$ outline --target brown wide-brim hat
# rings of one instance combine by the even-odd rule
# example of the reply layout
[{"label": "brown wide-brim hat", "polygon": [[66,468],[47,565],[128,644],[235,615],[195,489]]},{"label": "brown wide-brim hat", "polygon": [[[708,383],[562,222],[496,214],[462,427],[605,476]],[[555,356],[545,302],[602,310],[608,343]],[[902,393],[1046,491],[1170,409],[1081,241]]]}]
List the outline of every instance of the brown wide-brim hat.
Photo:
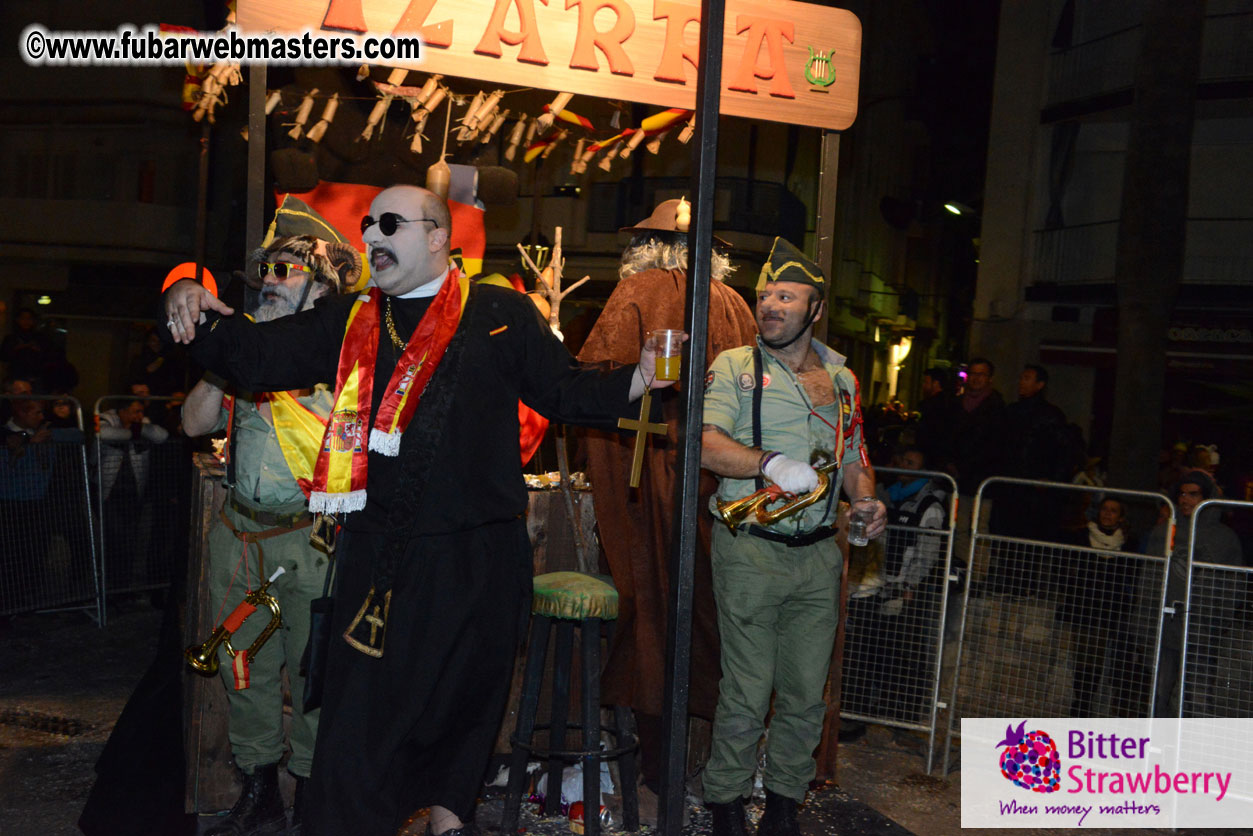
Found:
[{"label": "brown wide-brim hat", "polygon": [[[682,199],[670,199],[659,204],[648,217],[633,226],[620,228],[619,232],[628,232],[634,234],[665,233],[672,233],[676,235],[687,235],[687,227],[681,228],[678,222],[680,205],[687,204],[690,208],[690,203]],[[731,245],[725,240],[714,234],[712,239],[723,248],[730,249]]]}]

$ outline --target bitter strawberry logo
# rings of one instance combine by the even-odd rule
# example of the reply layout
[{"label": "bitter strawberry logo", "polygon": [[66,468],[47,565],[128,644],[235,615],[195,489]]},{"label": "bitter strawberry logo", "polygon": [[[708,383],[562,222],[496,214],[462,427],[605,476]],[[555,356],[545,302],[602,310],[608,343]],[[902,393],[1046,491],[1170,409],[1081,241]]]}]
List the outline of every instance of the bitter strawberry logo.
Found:
[{"label": "bitter strawberry logo", "polygon": [[1006,747],[1001,751],[999,763],[1002,775],[1016,785],[1034,792],[1051,793],[1059,790],[1060,768],[1060,759],[1057,747],[1051,736],[1042,730],[1025,731],[1026,723],[1025,719],[1015,730],[1012,725],[1007,726],[1005,739],[996,745]]}]

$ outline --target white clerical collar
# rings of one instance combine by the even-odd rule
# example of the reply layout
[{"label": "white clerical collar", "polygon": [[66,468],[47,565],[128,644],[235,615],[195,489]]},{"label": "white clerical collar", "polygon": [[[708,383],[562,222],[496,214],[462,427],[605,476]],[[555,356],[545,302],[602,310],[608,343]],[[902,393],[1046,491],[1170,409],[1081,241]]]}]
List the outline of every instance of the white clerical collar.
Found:
[{"label": "white clerical collar", "polygon": [[438,279],[426,283],[410,291],[399,295],[395,298],[404,299],[423,298],[432,297],[438,293],[451,271],[451,267],[449,267],[445,274]]}]

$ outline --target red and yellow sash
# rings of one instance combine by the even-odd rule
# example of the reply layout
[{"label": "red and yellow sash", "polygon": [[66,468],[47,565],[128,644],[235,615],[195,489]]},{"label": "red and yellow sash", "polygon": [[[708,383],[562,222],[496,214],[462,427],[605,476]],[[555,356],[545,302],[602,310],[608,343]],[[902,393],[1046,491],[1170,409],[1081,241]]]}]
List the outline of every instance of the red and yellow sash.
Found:
[{"label": "red and yellow sash", "polygon": [[272,421],[283,456],[292,474],[307,498],[311,494],[314,467],[328,421],[300,401],[289,392],[275,392],[269,394]]},{"label": "red and yellow sash", "polygon": [[379,342],[382,293],[375,287],[358,297],[349,315],[337,373],[335,402],[315,464],[309,508],[312,513],[338,513],[360,510],[365,507],[368,449],[389,456],[398,456],[401,437],[418,406],[423,391],[442,358],[456,330],[470,292],[466,275],[452,270],[408,341],[387,385],[377,416],[371,420],[372,389]]},{"label": "red and yellow sash", "polygon": [[[253,394],[257,407],[268,400],[271,406],[271,420],[282,455],[302,491],[307,498],[311,491],[314,466],[321,443],[326,430],[327,419],[300,401],[291,391]],[[223,397],[223,407],[228,410],[226,451],[229,458],[232,447],[231,439],[235,430],[234,412],[235,396],[226,393]]]}]

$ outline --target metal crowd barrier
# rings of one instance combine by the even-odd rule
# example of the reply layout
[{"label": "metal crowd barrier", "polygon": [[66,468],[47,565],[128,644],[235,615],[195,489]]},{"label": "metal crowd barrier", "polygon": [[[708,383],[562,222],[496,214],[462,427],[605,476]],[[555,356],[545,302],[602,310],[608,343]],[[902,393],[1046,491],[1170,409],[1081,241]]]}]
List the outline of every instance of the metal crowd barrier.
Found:
[{"label": "metal crowd barrier", "polygon": [[[161,589],[170,583],[175,562],[184,560],[187,552],[187,513],[191,463],[187,438],[162,426],[162,422],[176,428],[176,418],[166,419],[165,410],[178,399],[167,397],[139,397],[132,395],[109,395],[95,401],[96,434],[94,456],[94,492],[99,524],[102,601],[102,618],[107,621],[107,604],[110,596]],[[121,424],[117,413],[138,401],[143,406],[145,421],[137,434]],[[115,409],[101,409],[104,404],[115,404]]]},{"label": "metal crowd barrier", "polygon": [[963,598],[955,666],[952,676],[944,766],[946,775],[957,720],[963,717],[1152,717],[1165,600],[1169,547],[1146,552],[1147,535],[1131,550],[1115,551],[1090,546],[1084,527],[1068,533],[1062,526],[1067,518],[1085,525],[1095,511],[1094,498],[1120,500],[1128,518],[1161,519],[1168,533],[1175,531],[1174,505],[1159,493],[995,477],[981,483],[975,501],[968,561],[969,575]]},{"label": "metal crowd barrier", "polygon": [[[29,395],[0,395],[0,404],[9,412],[33,400],[43,404],[43,416],[38,419],[39,427],[25,437],[14,433],[0,450],[0,616],[38,610],[83,609],[99,623],[103,617],[98,585],[98,565],[89,491],[88,468],[81,407],[75,399],[65,396]],[[49,423],[67,423],[52,413],[53,401],[70,405],[69,426],[48,427]]]},{"label": "metal crowd barrier", "polygon": [[1237,718],[1253,716],[1253,636],[1249,629],[1249,587],[1253,569],[1245,564],[1238,535],[1220,521],[1224,510],[1246,530],[1253,524],[1253,502],[1216,499],[1202,502],[1194,510],[1187,529],[1187,567],[1177,567],[1186,573],[1186,610],[1174,613],[1172,621],[1182,618],[1182,647],[1172,648],[1168,629],[1162,653],[1180,652],[1180,681],[1178,711],[1179,718]]},{"label": "metal crowd barrier", "polygon": [[944,634],[953,547],[952,534],[956,518],[957,487],[953,479],[945,473],[877,467],[876,474],[894,482],[902,475],[915,476],[929,483],[923,490],[939,489],[937,509],[940,513],[936,526],[924,527],[925,517],[916,525],[890,524],[880,541],[883,550],[878,569],[850,595],[847,609],[840,717],[927,732],[926,771],[931,772],[935,753]]}]

